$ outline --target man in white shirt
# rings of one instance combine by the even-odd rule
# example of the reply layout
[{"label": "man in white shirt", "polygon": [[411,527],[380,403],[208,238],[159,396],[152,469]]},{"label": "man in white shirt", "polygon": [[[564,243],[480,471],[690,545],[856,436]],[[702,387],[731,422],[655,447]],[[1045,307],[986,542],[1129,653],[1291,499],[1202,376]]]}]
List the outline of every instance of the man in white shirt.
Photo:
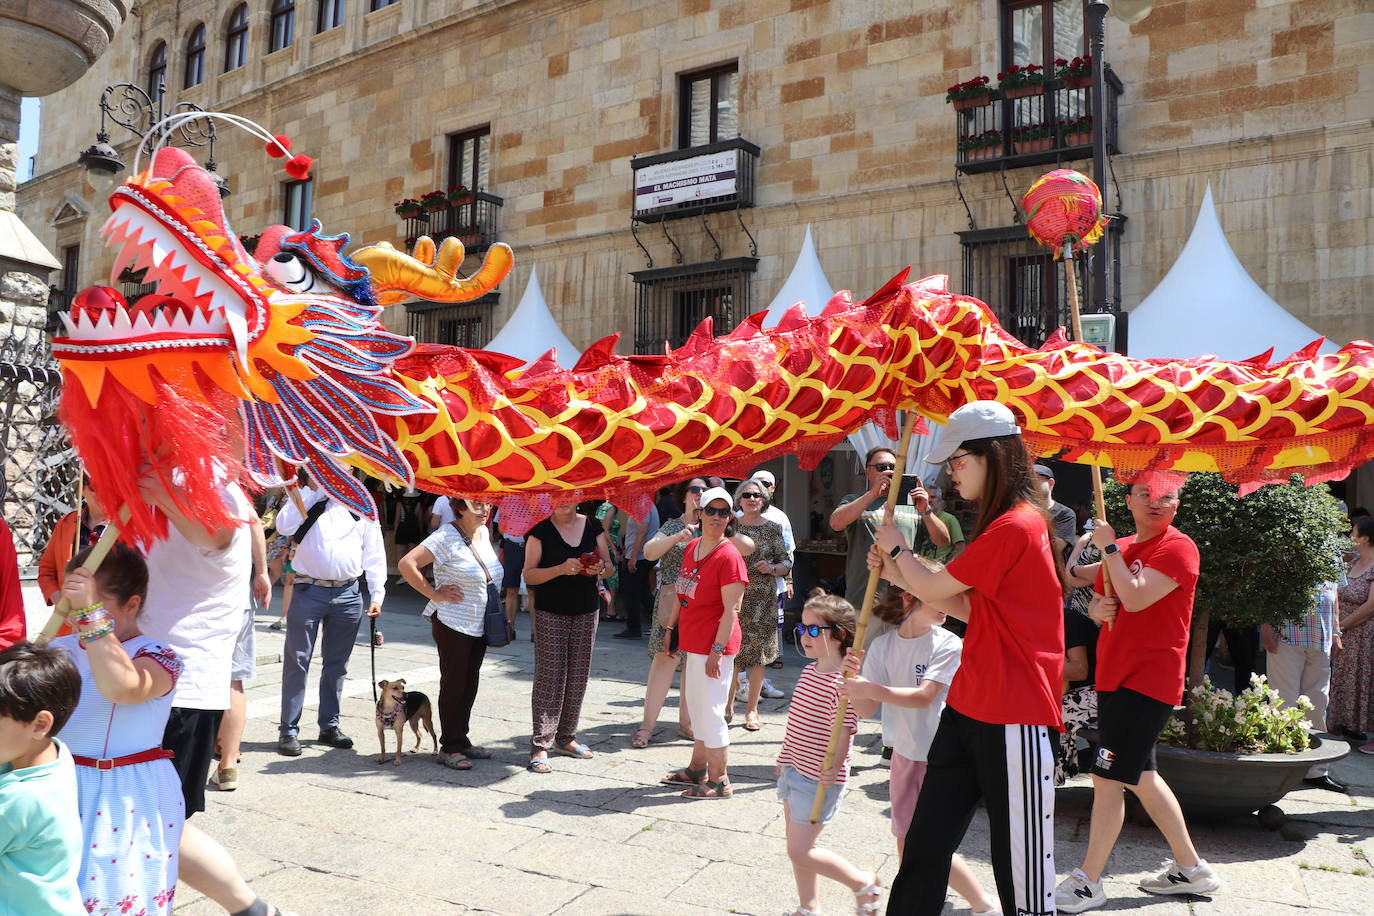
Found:
[{"label": "man in white shirt", "polygon": [[429,530],[433,531],[453,522],[455,518],[448,496],[439,496],[435,501],[431,509],[431,514],[429,524]]},{"label": "man in white shirt", "polygon": [[304,517],[293,499],[283,506],[276,519],[277,532],[293,537],[312,517],[314,521],[299,542],[292,564],[296,574],[292,608],[288,618],[283,667],[279,754],[299,757],[298,727],[304,704],[307,673],[319,631],[323,623],[322,662],[320,677],[319,742],[337,748],[351,748],[354,742],[339,729],[339,712],[342,688],[362,616],[359,576],[366,575],[370,597],[367,616],[379,616],[385,593],[387,564],[381,531],[377,522],[355,516],[343,506],[329,501],[323,492],[307,488],[303,493]]}]

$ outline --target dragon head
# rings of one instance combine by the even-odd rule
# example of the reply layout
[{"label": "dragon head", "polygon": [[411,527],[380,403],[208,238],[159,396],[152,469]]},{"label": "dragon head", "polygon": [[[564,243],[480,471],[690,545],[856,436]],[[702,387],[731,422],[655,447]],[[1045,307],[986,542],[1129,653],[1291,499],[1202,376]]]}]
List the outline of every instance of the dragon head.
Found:
[{"label": "dragon head", "polygon": [[[229,226],[213,178],[180,148],[158,149],[148,168],[114,191],[102,235],[115,250],[112,284],[128,270],[141,271],[155,290],[131,305],[111,287],[90,287],[76,296],[51,344],[66,376],[63,413],[96,488],[108,502],[136,503],[139,470],[149,463],[167,479],[213,481],[214,475],[191,472],[238,451],[249,474],[262,486],[280,484],[301,465],[335,498],[359,513],[373,515],[376,506],[349,467],[402,484],[413,482],[412,468],[373,416],[433,412],[391,375],[392,364],[415,348],[413,340],[386,331],[379,319],[382,307],[410,298],[463,302],[488,292],[504,278],[513,263],[509,247],[494,245],[473,277],[458,277],[464,247],[454,238],[438,248],[422,238],[411,257],[384,243],[345,254],[348,235],[324,236],[318,221],[303,233],[278,225],[265,230],[251,255]],[[218,504],[211,484],[187,487],[179,481],[172,491],[187,496],[187,507],[211,519]],[[132,530],[156,537],[161,526],[135,511]]]}]

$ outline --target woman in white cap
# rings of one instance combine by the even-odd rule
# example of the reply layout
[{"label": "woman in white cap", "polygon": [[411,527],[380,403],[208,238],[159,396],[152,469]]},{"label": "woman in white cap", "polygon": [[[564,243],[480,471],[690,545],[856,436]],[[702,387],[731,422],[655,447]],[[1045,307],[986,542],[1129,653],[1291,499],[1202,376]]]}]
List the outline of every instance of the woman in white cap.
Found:
[{"label": "woman in white cap", "polygon": [[882,575],[925,602],[969,623],[960,670],[954,678],[929,756],[925,779],[905,844],[906,852],[891,890],[889,912],[935,915],[943,908],[952,858],[980,801],[985,802],[991,827],[993,868],[1003,913],[1046,913],[1054,911],[1053,756],[1050,731],[1061,726],[1060,688],[1064,653],[1062,568],[1041,503],[1029,453],[1010,410],[995,401],[973,401],[954,411],[928,462],[945,465],[961,497],[981,503],[974,535],[965,551],[937,573],[919,563],[897,527],[886,524],[877,530],[869,565],[882,567]]},{"label": "woman in white cap", "polygon": [[725,488],[713,487],[701,494],[701,534],[686,543],[676,587],[680,610],[678,621],[679,648],[685,657],[684,701],[688,703],[695,739],[689,765],[662,778],[663,784],[685,787],[682,796],[688,798],[729,798],[732,790],[726,773],[729,741],[725,712],[729,698],[734,656],[739,652],[742,636],[738,614],[749,576],[743,555],[729,539],[734,533],[733,501]]}]

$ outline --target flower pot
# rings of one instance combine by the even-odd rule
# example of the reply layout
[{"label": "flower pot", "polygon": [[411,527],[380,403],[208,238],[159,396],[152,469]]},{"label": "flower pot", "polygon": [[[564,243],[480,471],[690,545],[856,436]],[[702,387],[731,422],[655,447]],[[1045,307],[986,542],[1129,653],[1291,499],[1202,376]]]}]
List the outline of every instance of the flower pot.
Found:
[{"label": "flower pot", "polygon": [[1051,149],[1053,144],[1053,139],[1048,137],[1034,139],[1013,141],[1014,152],[1019,155],[1024,154],[1040,152]]},{"label": "flower pot", "polygon": [[449,204],[455,207],[471,204],[474,200],[474,196],[471,192],[467,192],[457,196],[449,197]]},{"label": "flower pot", "polygon": [[985,93],[980,95],[957,99],[951,103],[956,111],[960,111],[982,107],[989,105],[991,101],[990,95]]},{"label": "flower pot", "polygon": [[465,233],[458,236],[459,240],[465,248],[471,248],[480,247],[483,242],[483,235],[480,233],[473,232],[471,233]]},{"label": "flower pot", "polygon": [[1026,85],[1002,90],[1005,98],[1010,99],[1015,99],[1028,97],[1039,95],[1043,92],[1043,84],[1036,84],[1034,85]]},{"label": "flower pot", "polygon": [[1066,77],[1064,81],[1066,89],[1076,89],[1089,88],[1092,83],[1092,79],[1091,75],[1083,75],[1085,76]]},{"label": "flower pot", "polygon": [[1313,737],[1314,747],[1294,754],[1239,754],[1194,750],[1158,745],[1156,749],[1158,771],[1173,791],[1185,813],[1191,817],[1222,818],[1253,813],[1275,803],[1301,784],[1310,767],[1316,764],[1328,764],[1349,754],[1349,745],[1331,736]]},{"label": "flower pot", "polygon": [[449,207],[449,203],[445,200],[432,203],[427,203],[423,205],[423,208],[426,212],[431,213],[441,212]]},{"label": "flower pot", "polygon": [[989,146],[963,150],[963,154],[965,161],[977,161],[998,158],[1001,154],[1001,146]]},{"label": "flower pot", "polygon": [[1062,135],[1062,145],[1066,147],[1081,146],[1090,145],[1093,140],[1093,136],[1091,132],[1078,132],[1074,133],[1066,133]]}]

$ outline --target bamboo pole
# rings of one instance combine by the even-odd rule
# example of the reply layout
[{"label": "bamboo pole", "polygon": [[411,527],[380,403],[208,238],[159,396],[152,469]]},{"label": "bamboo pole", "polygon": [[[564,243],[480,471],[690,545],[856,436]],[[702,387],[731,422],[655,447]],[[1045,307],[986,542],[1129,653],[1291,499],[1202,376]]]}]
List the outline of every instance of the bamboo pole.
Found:
[{"label": "bamboo pole", "polygon": [[[126,506],[122,506],[116,519],[110,520],[84,563],[84,567],[93,573],[97,571],[116,542],[121,532],[121,525],[126,524],[130,516],[130,509]],[[57,635],[71,609],[69,600],[64,595],[54,607],[51,616],[35,641],[39,645],[45,645]]]},{"label": "bamboo pole", "polygon": [[[1066,252],[1063,260],[1066,265],[1073,334],[1076,341],[1083,342],[1083,336],[1081,324],[1079,295],[1072,249],[1066,245]],[[1105,522],[1106,516],[1104,492],[1099,469],[1095,466],[1091,466],[1091,475],[1095,505],[1096,518]],[[1106,556],[1104,554],[1101,565],[1105,597],[1112,597],[1113,589]],[[1109,623],[1109,629],[1114,628]]]},{"label": "bamboo pole", "polygon": [[84,493],[84,483],[85,475],[84,471],[80,471],[78,478],[78,486],[76,504],[76,522],[73,547],[73,555],[81,549],[81,539]]},{"label": "bamboo pole", "polygon": [[[918,417],[915,411],[908,410],[900,437],[893,479],[888,491],[884,511],[884,523],[890,523],[893,518],[902,478],[905,472],[910,444]],[[860,611],[857,620],[854,642],[854,646],[862,648],[881,576],[879,570],[870,570]],[[834,766],[842,736],[844,721],[849,705],[848,698],[841,696],[831,731],[822,770],[828,770]],[[826,787],[818,784],[810,815],[810,824],[818,824],[823,810]]]}]

